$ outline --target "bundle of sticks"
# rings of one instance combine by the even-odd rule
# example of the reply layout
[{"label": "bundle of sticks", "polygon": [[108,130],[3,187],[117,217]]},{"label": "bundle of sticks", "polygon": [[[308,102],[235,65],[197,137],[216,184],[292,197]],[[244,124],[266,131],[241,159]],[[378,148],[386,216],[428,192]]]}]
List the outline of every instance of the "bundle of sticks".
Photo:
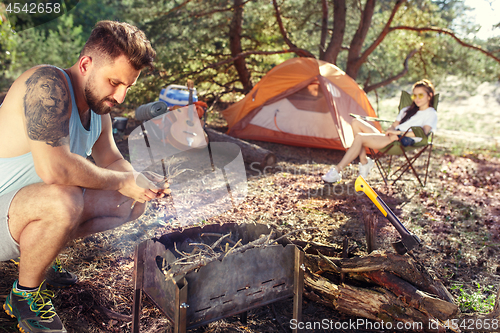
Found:
[{"label": "bundle of sticks", "polygon": [[211,244],[199,243],[188,243],[195,249],[190,253],[178,250],[175,242],[174,245],[174,251],[181,257],[173,262],[166,265],[163,269],[165,276],[169,279],[179,275],[185,275],[192,271],[196,270],[216,260],[221,260],[227,256],[232,254],[241,253],[249,249],[257,247],[266,247],[278,241],[273,239],[275,235],[274,231],[267,235],[261,235],[258,239],[243,245],[241,238],[236,242],[231,239],[231,233],[225,234],[207,233],[201,234],[201,237],[210,236],[220,236],[217,241]]},{"label": "bundle of sticks", "polygon": [[163,272],[168,279],[181,275],[185,275],[202,267],[216,260],[222,260],[229,255],[241,253],[252,248],[262,248],[276,244],[283,240],[288,243],[287,237],[296,233],[307,230],[314,230],[319,229],[316,227],[306,227],[308,228],[297,229],[289,232],[279,237],[275,238],[277,234],[272,230],[268,235],[262,234],[255,240],[243,245],[241,239],[235,241],[231,238],[232,234],[204,233],[199,236],[203,237],[220,237],[210,245],[199,242],[188,243],[190,247],[194,247],[194,250],[190,253],[178,250],[176,243],[174,243],[174,250],[179,257],[176,261],[164,265]]}]

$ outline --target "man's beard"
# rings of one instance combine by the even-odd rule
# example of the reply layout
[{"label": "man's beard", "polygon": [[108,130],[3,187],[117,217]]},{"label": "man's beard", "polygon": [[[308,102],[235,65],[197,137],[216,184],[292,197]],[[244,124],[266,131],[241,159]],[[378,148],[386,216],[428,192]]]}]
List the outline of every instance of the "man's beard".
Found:
[{"label": "man's beard", "polygon": [[87,83],[85,89],[85,95],[86,101],[91,110],[93,110],[96,114],[101,115],[107,114],[111,112],[111,108],[105,104],[105,101],[108,101],[114,105],[119,103],[111,97],[106,97],[99,99],[93,91],[96,91],[95,86],[93,83],[93,77],[91,77]]}]

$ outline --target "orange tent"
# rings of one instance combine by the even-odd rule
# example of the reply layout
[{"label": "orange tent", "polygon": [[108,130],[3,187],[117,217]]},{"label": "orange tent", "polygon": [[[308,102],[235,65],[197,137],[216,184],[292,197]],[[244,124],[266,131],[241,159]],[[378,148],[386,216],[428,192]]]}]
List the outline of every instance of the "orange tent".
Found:
[{"label": "orange tent", "polygon": [[[228,134],[239,138],[280,143],[299,146],[338,149],[346,149],[352,144],[353,138],[352,130],[350,125],[353,119],[350,113],[366,116],[377,117],[366,95],[356,82],[337,67],[332,64],[323,61],[310,58],[292,58],[275,67],[266,74],[244,98],[223,111],[223,115],[227,121],[229,129]],[[380,126],[377,122],[373,124],[380,130]]]}]

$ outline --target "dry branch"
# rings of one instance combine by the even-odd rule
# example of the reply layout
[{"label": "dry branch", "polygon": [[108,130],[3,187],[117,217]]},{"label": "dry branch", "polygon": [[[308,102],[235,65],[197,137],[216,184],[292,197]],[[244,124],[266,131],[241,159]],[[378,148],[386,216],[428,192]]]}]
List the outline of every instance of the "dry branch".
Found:
[{"label": "dry branch", "polygon": [[465,42],[456,36],[454,32],[450,30],[437,27],[423,27],[417,28],[419,27],[403,26],[397,26],[395,27],[391,27],[389,31],[402,30],[407,30],[419,32],[429,31],[434,32],[441,34],[445,34],[450,36],[454,39],[461,45],[468,48],[471,48],[480,52],[500,63],[500,59],[491,53],[485,50],[479,46],[473,45]]},{"label": "dry branch", "polygon": [[387,85],[394,81],[395,81],[404,76],[409,70],[409,60],[421,49],[413,49],[407,56],[404,61],[403,66],[403,70],[399,73],[382,81],[372,85],[366,86],[365,86],[363,90],[367,93],[371,91]]},{"label": "dry branch", "polygon": [[131,322],[132,320],[132,316],[128,315],[124,315],[111,310],[106,308],[106,307],[98,305],[95,306],[95,307],[98,312],[101,312],[105,314],[108,318],[113,319],[120,321],[127,322]]},{"label": "dry branch", "polygon": [[281,18],[281,13],[278,5],[276,0],[273,0],[273,5],[275,9],[275,14],[280,31],[283,38],[288,47],[295,50],[294,52],[300,57],[308,57],[315,58],[315,56],[308,51],[303,49],[298,48],[288,37],[288,35]]}]

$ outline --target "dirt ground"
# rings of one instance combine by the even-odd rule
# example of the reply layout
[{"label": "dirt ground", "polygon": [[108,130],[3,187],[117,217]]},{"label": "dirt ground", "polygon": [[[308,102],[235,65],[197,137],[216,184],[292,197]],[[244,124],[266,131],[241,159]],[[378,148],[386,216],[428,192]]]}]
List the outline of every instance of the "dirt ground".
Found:
[{"label": "dirt ground", "polygon": [[[367,181],[405,224],[407,228],[419,236],[425,245],[414,254],[440,279],[457,299],[461,294],[460,289],[475,293],[479,287],[493,286],[483,293],[484,298],[498,291],[500,277],[500,160],[494,151],[478,150],[457,154],[439,143],[439,136],[433,154],[427,186],[423,188],[408,175],[394,186],[386,186],[376,170],[372,171]],[[261,146],[275,152],[278,162],[275,168],[262,171],[247,169],[248,189],[247,199],[236,209],[210,219],[205,223],[250,222],[269,224],[284,232],[309,227],[320,229],[303,231],[295,235],[298,239],[336,245],[340,245],[345,236],[349,238],[351,256],[367,254],[362,215],[378,211],[367,197],[356,193],[353,186],[357,173],[357,164],[350,165],[344,174],[344,180],[338,185],[325,185],[319,177],[342,158],[343,152],[323,149],[304,148],[258,142]],[[153,204],[141,218],[116,229],[72,242],[62,254],[61,259],[67,269],[79,275],[80,282],[71,288],[57,291],[54,304],[69,332],[129,332],[131,325],[125,318],[131,315],[133,294],[134,247],[140,242],[176,230],[175,219],[165,223],[160,208],[166,204]],[[190,332],[291,332],[292,299],[249,311],[247,324],[242,323],[239,317],[226,318]],[[169,322],[151,302],[145,298],[141,315],[141,332],[170,332],[172,328]],[[340,322],[352,319],[328,307],[319,305],[305,298],[303,304],[303,321],[320,321],[324,319]],[[0,267],[0,301],[3,302],[17,276],[17,267],[9,262],[1,262]],[[391,251],[390,242],[396,238],[397,232],[380,214],[377,241],[378,248]],[[0,332],[15,332],[15,322],[4,313],[0,315]],[[126,136],[117,134],[116,138],[123,153],[128,156]],[[126,134],[137,124],[130,120]],[[220,123],[212,123],[213,128],[224,129]],[[319,329],[308,332],[328,332],[332,330]]]}]

